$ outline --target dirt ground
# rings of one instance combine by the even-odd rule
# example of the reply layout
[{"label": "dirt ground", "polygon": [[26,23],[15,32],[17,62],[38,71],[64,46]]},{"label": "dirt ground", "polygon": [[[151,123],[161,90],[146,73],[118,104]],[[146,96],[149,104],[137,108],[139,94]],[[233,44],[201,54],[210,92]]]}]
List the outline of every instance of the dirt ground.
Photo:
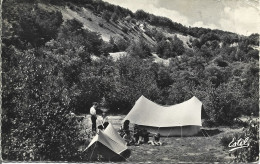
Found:
[{"label": "dirt ground", "polygon": [[[134,163],[139,162],[152,163],[156,162],[171,163],[183,162],[181,163],[194,162],[230,162],[231,158],[227,149],[225,149],[220,143],[221,137],[231,135],[242,130],[241,128],[233,129],[228,127],[224,127],[210,128],[202,127],[204,134],[201,133],[200,135],[189,137],[161,137],[162,146],[143,145],[137,146],[131,146],[127,147],[131,150],[131,156],[125,161],[127,162]],[[109,122],[113,125],[115,129],[119,129],[124,115],[119,116],[109,116]],[[91,126],[90,115],[85,115],[83,121],[84,128],[90,131]],[[100,116],[98,116],[97,125],[100,123]]]}]

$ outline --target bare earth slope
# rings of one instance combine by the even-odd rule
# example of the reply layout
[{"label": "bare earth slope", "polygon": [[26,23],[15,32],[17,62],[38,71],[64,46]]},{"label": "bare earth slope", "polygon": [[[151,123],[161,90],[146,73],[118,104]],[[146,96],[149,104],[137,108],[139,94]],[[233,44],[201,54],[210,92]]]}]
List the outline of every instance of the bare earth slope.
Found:
[{"label": "bare earth slope", "polygon": [[[117,38],[127,38],[130,40],[136,40],[140,38],[143,38],[147,43],[151,45],[155,45],[156,43],[154,39],[145,34],[145,30],[141,27],[142,22],[133,23],[125,20],[118,20],[117,23],[110,21],[108,22],[105,20],[99,15],[95,14],[89,9],[82,7],[81,8],[77,7],[76,11],[72,10],[67,6],[60,6],[48,5],[40,3],[39,2],[39,6],[43,9],[50,11],[59,11],[62,13],[64,21],[70,19],[75,19],[83,23],[84,27],[85,28],[91,31],[100,33],[103,40],[105,41],[109,41],[110,37]],[[190,43],[190,38],[194,38],[190,36],[185,36],[181,34],[177,33],[171,34],[160,28],[155,27],[148,24],[146,28],[153,29],[151,28],[156,28],[160,30],[160,31],[164,31],[164,34],[168,37],[172,37],[176,36],[183,41],[185,47],[188,48],[188,44]],[[123,32],[123,28],[128,30],[126,31],[128,32]]]}]

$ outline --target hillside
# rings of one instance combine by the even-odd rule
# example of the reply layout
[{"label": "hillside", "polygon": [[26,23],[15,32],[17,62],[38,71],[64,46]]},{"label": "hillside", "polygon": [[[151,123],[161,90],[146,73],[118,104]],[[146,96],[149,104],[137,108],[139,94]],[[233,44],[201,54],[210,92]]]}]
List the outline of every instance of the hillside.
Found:
[{"label": "hillside", "polygon": [[[140,10],[134,13],[127,9],[98,0],[3,0],[2,43],[2,153],[3,159],[10,161],[65,161],[78,162],[87,161],[86,157],[78,148],[87,143],[91,136],[82,123],[83,118],[75,117],[75,115],[86,115],[94,102],[98,102],[97,115],[104,109],[110,115],[122,115],[127,114],[141,95],[160,105],[172,105],[183,102],[195,96],[202,102],[205,115],[204,127],[229,127],[236,125],[242,129],[238,118],[252,116],[259,117],[259,34],[244,36],[225,31],[193,27],[186,27],[167,18],[153,15]],[[221,139],[222,134],[217,136],[215,143]],[[189,153],[194,153],[196,148]],[[191,159],[197,157],[192,155]],[[171,143],[171,139],[166,141]]]},{"label": "hillside", "polygon": [[[86,80],[82,79],[88,63],[100,72],[91,73],[94,77],[98,77],[101,72],[108,66],[105,77],[112,74],[116,77],[103,85],[113,86],[115,90],[108,90],[107,94],[99,93],[93,100],[104,97],[110,99],[111,94],[118,94],[124,87],[145,88],[145,83],[138,83],[143,80],[156,85],[150,85],[156,93],[152,93],[148,90],[131,91],[130,96],[121,100],[109,100],[109,106],[128,110],[138,95],[144,94],[161,104],[181,102],[195,93],[202,99],[206,99],[205,95],[196,92],[206,92],[202,89],[206,81],[212,88],[224,87],[224,85],[243,87],[234,92],[244,90],[240,95],[246,99],[255,96],[258,79],[254,76],[258,74],[259,47],[259,34],[253,34],[247,37],[224,31],[199,28],[189,28],[163,17],[159,17],[139,10],[135,13],[123,8],[101,1],[90,0],[82,2],[69,0],[59,1],[34,1],[30,3],[26,1],[16,2],[12,0],[6,0],[3,4],[3,58],[8,57],[6,63],[10,62],[8,54],[13,52],[40,54],[53,58],[65,68],[56,68],[63,72],[70,87]],[[81,101],[83,94],[73,101],[81,105],[75,107],[75,111],[82,111],[82,107],[86,104]],[[180,84],[176,79],[182,80],[191,88],[184,91],[179,90],[176,86],[185,87],[184,83]],[[256,111],[257,107],[251,104],[246,113],[251,113],[250,110]],[[183,95],[176,99],[171,93],[178,92]],[[97,69],[94,62],[100,62],[105,65]],[[117,82],[121,84],[122,88],[114,86]],[[247,79],[241,85],[239,79]],[[126,105],[119,105],[122,100]],[[125,82],[126,78],[133,83]],[[121,57],[120,53],[128,53]],[[144,72],[138,76],[136,72]],[[132,66],[128,65],[135,60]],[[208,111],[211,108],[208,103]],[[133,65],[139,63],[138,67]],[[113,58],[108,58],[109,54]],[[191,93],[190,89],[195,89]],[[87,102],[87,106],[92,103]],[[78,89],[82,91],[83,87]]]},{"label": "hillside", "polygon": [[[91,31],[97,32],[101,34],[103,40],[108,42],[110,38],[110,37],[117,38],[127,38],[131,40],[135,40],[140,38],[143,37],[150,44],[154,45],[155,43],[150,37],[146,35],[142,29],[136,24],[140,24],[140,22],[132,23],[125,20],[119,20],[115,23],[116,22],[109,21],[109,22],[103,19],[100,14],[94,14],[90,9],[83,7],[77,7],[71,4],[74,7],[62,6],[58,6],[48,5],[41,3],[40,2],[39,6],[44,9],[50,11],[59,11],[61,12],[63,16],[63,20],[65,21],[69,19],[75,19],[83,23],[84,27],[85,28]],[[69,9],[71,8],[76,8],[76,11]],[[123,32],[123,29],[127,29],[127,32]]]},{"label": "hillside", "polygon": [[[147,31],[151,31],[155,29],[161,32],[165,37],[170,38],[174,38],[175,36],[183,42],[183,46],[187,49],[193,49],[190,48],[191,42],[195,38],[189,35],[185,35],[178,32],[170,33],[162,28],[151,25],[144,21],[131,21],[126,19],[122,19],[115,21],[117,22],[112,21],[108,21],[102,18],[101,14],[95,14],[92,10],[85,7],[78,7],[75,5],[71,4],[63,6],[56,6],[48,4],[40,3],[39,2],[38,6],[43,9],[50,12],[61,12],[63,17],[63,21],[75,19],[82,23],[85,29],[95,32],[99,33],[104,41],[109,42],[110,38],[113,38],[117,40],[123,39],[127,41],[127,42],[136,41],[140,39],[144,39],[145,43],[150,45],[151,47],[155,47],[157,43],[156,39],[152,36],[147,35]],[[169,61],[162,61],[165,60],[156,55],[154,59],[158,63],[163,63],[169,66]]]}]

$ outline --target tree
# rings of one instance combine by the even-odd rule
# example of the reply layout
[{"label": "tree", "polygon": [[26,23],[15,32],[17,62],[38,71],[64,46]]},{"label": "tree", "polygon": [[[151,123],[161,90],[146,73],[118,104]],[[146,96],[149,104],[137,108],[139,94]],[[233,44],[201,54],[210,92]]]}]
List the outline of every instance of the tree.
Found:
[{"label": "tree", "polygon": [[119,50],[120,51],[124,51],[128,48],[129,44],[128,43],[125,39],[121,38],[117,38],[115,42],[115,43],[117,46]]},{"label": "tree", "polygon": [[178,54],[178,56],[181,55],[185,52],[185,49],[183,45],[183,42],[175,35],[173,40],[171,41],[172,45],[172,50],[175,50],[176,54]]},{"label": "tree", "polygon": [[[79,144],[83,139],[80,133],[80,129],[75,117],[69,115],[69,112],[75,110],[69,107],[72,90],[68,89],[66,82],[63,77],[59,65],[55,59],[51,56],[44,54],[33,49],[30,49],[23,52],[15,48],[8,47],[9,51],[5,49],[4,52],[3,65],[4,69],[3,84],[3,126],[8,127],[3,130],[3,157],[5,160],[26,161],[52,160],[53,161],[72,161],[81,160],[82,158],[81,154],[78,149]],[[11,67],[7,68],[11,63],[15,63]]]},{"label": "tree", "polygon": [[63,50],[61,51],[70,50],[75,50],[73,51],[79,50],[83,48],[84,52],[85,52],[99,56],[102,54],[101,49],[102,43],[103,45],[103,40],[101,39],[101,35],[95,32],[92,32],[86,29],[83,29],[83,24],[80,22],[74,19],[70,20],[67,20],[61,28],[60,28],[57,40],[56,41],[60,43],[60,47],[59,48]]},{"label": "tree", "polygon": [[20,24],[21,30],[19,33],[21,39],[27,42],[28,42],[35,47],[38,47],[44,44],[48,41],[57,37],[57,33],[59,28],[63,21],[61,12],[48,12],[37,7],[28,10],[23,12],[25,13],[21,13],[19,24]]},{"label": "tree", "polygon": [[241,116],[241,112],[243,108],[241,105],[241,101],[243,98],[241,94],[242,88],[241,90],[241,85],[237,84],[235,85],[231,82],[227,83],[223,83],[216,87],[213,85],[208,81],[201,86],[206,88],[202,89],[202,87],[200,93],[196,91],[199,95],[201,95],[205,109],[211,121],[213,121],[215,125],[232,125],[234,121],[234,118],[240,117]]},{"label": "tree", "polygon": [[102,18],[106,20],[108,23],[111,18],[111,15],[109,11],[105,10],[104,12],[103,10],[102,17]]},{"label": "tree", "polygon": [[137,10],[135,13],[135,18],[139,20],[147,20],[149,18],[149,14],[145,12],[142,10]]},{"label": "tree", "polygon": [[255,33],[253,34],[252,34],[248,37],[249,43],[250,44],[258,46],[259,44],[259,34]]},{"label": "tree", "polygon": [[106,99],[110,105],[110,109],[114,109],[115,111],[119,112],[128,113],[131,108],[134,104],[137,99],[142,95],[144,95],[152,100],[158,100],[160,92],[156,84],[155,77],[154,73],[150,69],[149,63],[134,57],[130,56],[128,57],[123,57],[119,59],[116,63],[115,68],[118,73],[115,77],[114,89],[110,92]]},{"label": "tree", "polygon": [[255,50],[251,50],[247,53],[247,57],[248,55],[251,59],[252,58],[256,60],[259,60],[259,52],[256,48]]},{"label": "tree", "polygon": [[220,39],[215,33],[211,32],[209,33],[208,33],[201,35],[200,40],[200,44],[202,45],[206,43],[208,41],[213,41],[214,40],[219,41]]},{"label": "tree", "polygon": [[192,42],[192,46],[195,47],[200,48],[201,46],[201,45],[198,39],[194,39]]},{"label": "tree", "polygon": [[172,83],[173,81],[170,76],[170,73],[165,69],[161,68],[161,70],[160,68],[157,74],[157,80],[156,78],[157,86],[160,88],[165,88],[169,87]]},{"label": "tree", "polygon": [[175,35],[174,39],[170,39],[172,38],[165,40],[167,39],[164,39],[159,42],[158,42],[157,46],[156,50],[157,48],[157,53],[158,53],[160,57],[167,58],[178,56],[182,55],[185,51],[185,49],[183,45],[183,42],[176,36]]},{"label": "tree", "polygon": [[130,46],[128,47],[127,52],[131,55],[133,56],[137,56],[141,58],[147,58],[145,57],[151,56],[151,50],[148,44],[146,43],[145,43],[144,39],[140,39],[136,42],[132,42]]},{"label": "tree", "polygon": [[119,18],[117,13],[115,12],[114,12],[111,17],[111,19],[113,22],[117,22],[117,21]]}]

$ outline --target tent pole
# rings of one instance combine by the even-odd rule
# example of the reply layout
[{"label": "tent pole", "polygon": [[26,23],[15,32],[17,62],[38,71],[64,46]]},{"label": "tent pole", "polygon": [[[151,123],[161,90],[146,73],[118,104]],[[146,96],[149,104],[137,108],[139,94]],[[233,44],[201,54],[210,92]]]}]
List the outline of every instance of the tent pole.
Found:
[{"label": "tent pole", "polygon": [[182,137],[182,125],[181,127],[181,139]]},{"label": "tent pole", "polygon": [[92,156],[96,146],[97,142],[96,142],[93,150],[92,151],[90,158],[91,161]]},{"label": "tent pole", "polygon": [[170,130],[167,136],[167,139],[170,134],[172,129],[173,128],[170,128]]}]

